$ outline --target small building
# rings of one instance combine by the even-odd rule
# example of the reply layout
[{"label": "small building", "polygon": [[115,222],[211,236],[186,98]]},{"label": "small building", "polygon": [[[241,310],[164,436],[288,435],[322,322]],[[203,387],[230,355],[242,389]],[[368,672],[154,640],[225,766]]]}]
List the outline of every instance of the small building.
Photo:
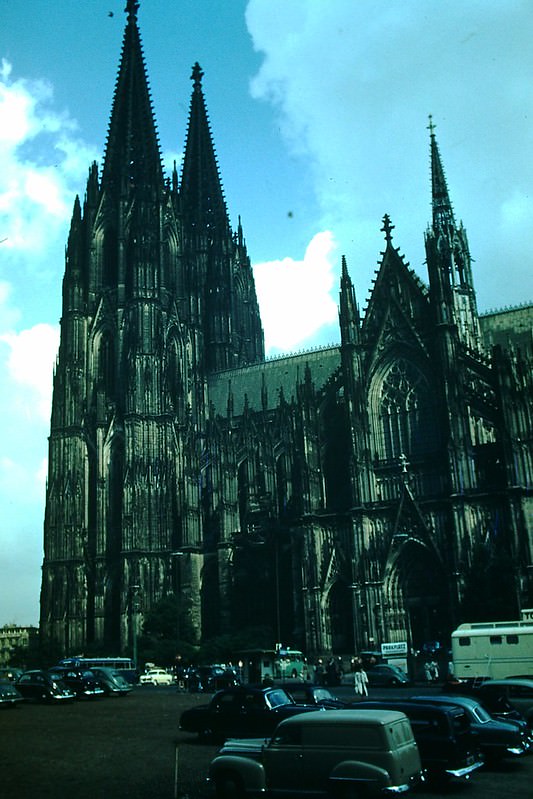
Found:
[{"label": "small building", "polygon": [[14,650],[18,647],[22,647],[26,648],[36,641],[38,636],[38,628],[33,626],[20,626],[13,624],[7,624],[0,628],[0,667],[7,666],[11,661]]}]

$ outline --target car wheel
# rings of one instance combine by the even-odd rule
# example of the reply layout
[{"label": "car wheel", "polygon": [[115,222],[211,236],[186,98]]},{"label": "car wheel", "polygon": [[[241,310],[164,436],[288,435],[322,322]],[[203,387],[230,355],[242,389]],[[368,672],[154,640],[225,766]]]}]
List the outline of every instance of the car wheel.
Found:
[{"label": "car wheel", "polygon": [[243,799],[244,795],[244,787],[241,778],[236,774],[232,772],[226,772],[217,776],[215,784],[216,794],[217,799]]},{"label": "car wheel", "polygon": [[366,793],[365,787],[360,784],[357,788],[354,783],[342,780],[333,781],[329,793],[330,799],[362,799]]}]

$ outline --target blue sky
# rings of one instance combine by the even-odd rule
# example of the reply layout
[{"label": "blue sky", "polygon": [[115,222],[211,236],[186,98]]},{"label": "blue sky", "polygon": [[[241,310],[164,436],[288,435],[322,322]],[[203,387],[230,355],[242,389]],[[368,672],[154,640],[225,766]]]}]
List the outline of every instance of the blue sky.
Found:
[{"label": "blue sky", "polygon": [[[425,281],[423,234],[430,219],[428,114],[432,113],[457,218],[463,220],[469,234],[480,311],[533,300],[529,238],[533,213],[533,133],[531,96],[533,7],[529,0],[265,0],[141,0],[139,21],[162,151],[168,165],[182,156],[191,88],[191,65],[199,60],[229,213],[235,226],[240,213],[254,268],[269,354],[291,351],[337,340],[337,301],[341,254],[345,253],[360,305],[364,308],[382,246],[381,220],[385,212],[392,216],[395,244]],[[57,346],[65,242],[75,193],[83,193],[90,162],[102,159],[125,22],[124,0],[0,0],[0,455],[0,623],[37,623],[52,370]]]}]

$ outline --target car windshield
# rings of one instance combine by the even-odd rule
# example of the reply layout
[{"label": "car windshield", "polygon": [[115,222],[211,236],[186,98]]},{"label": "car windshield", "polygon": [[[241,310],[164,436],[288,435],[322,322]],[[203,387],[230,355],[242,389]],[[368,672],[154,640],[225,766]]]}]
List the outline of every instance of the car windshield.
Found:
[{"label": "car windshield", "polygon": [[280,707],[278,706],[289,704],[293,704],[293,701],[287,693],[282,689],[276,689],[269,692],[266,696],[266,700],[271,708]]},{"label": "car windshield", "polygon": [[492,718],[488,711],[480,705],[475,705],[471,707],[472,716],[475,720],[480,723],[484,723],[491,722]]},{"label": "car windshield", "polygon": [[328,689],[321,688],[314,691],[314,695],[315,701],[319,701],[328,700],[334,699],[334,698]]}]

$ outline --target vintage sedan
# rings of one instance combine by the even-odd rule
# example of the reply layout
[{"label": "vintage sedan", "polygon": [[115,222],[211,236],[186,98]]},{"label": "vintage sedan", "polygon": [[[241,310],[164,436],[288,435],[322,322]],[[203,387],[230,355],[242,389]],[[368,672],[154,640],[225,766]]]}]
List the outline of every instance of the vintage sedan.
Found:
[{"label": "vintage sedan", "polygon": [[14,707],[23,701],[23,697],[11,681],[0,681],[0,708]]},{"label": "vintage sedan", "polygon": [[105,693],[100,683],[92,671],[70,667],[54,667],[48,672],[53,679],[64,682],[75,694],[78,699],[95,699],[105,697]]},{"label": "vintage sedan", "polygon": [[489,680],[480,685],[476,691],[476,695],[489,711],[493,708],[497,712],[500,707],[508,705],[523,716],[529,726],[533,729],[533,680],[508,678],[497,680]]},{"label": "vintage sedan", "polygon": [[352,707],[351,703],[342,700],[336,696],[326,687],[308,684],[291,685],[287,690],[289,694],[296,703],[313,705],[318,708],[322,707],[330,709],[340,709],[348,707]]},{"label": "vintage sedan", "polygon": [[105,667],[93,667],[91,670],[99,682],[104,691],[107,696],[125,696],[133,690],[133,685],[117,670]]},{"label": "vintage sedan", "polygon": [[477,735],[479,748],[486,762],[498,760],[509,755],[524,755],[530,748],[530,736],[526,725],[516,721],[504,721],[500,719],[493,718],[490,714],[478,701],[471,697],[459,696],[450,696],[442,695],[427,695],[411,696],[409,701],[420,701],[461,707],[469,718],[472,731]]},{"label": "vintage sedan", "polygon": [[218,691],[208,704],[187,709],[181,715],[179,725],[182,731],[196,733],[203,738],[224,739],[230,737],[257,737],[270,735],[282,719],[304,712],[317,711],[316,705],[297,704],[284,689],[275,687],[245,686],[238,686]]},{"label": "vintage sedan", "polygon": [[447,692],[453,692],[453,695],[464,695],[473,697],[482,704],[491,715],[504,720],[515,719],[521,719],[526,721],[530,728],[533,728],[533,681],[528,679],[506,678],[507,679],[465,680],[457,681],[447,687]]},{"label": "vintage sedan", "polygon": [[436,782],[446,781],[452,777],[467,777],[484,764],[480,754],[477,736],[473,733],[468,716],[463,709],[456,705],[446,705],[430,702],[388,699],[386,700],[365,700],[358,703],[357,708],[382,709],[394,709],[405,713],[411,724],[418,747],[423,767],[429,780]]},{"label": "vintage sedan", "polygon": [[395,665],[382,663],[368,667],[366,671],[368,678],[369,686],[374,687],[396,687],[411,684],[408,675],[399,667]]},{"label": "vintage sedan", "polygon": [[140,685],[167,686],[171,685],[175,682],[173,675],[172,675],[164,669],[152,668],[140,675],[139,680]]},{"label": "vintage sedan", "polygon": [[17,680],[15,684],[18,690],[24,699],[37,702],[58,703],[72,702],[76,697],[75,692],[68,687],[59,677],[55,677],[43,670],[28,670],[21,675]]},{"label": "vintage sedan", "polygon": [[263,795],[272,796],[308,795],[328,797],[364,795],[369,796],[404,792],[421,781],[422,773],[420,756],[409,721],[403,713],[393,711],[345,710],[318,711],[297,715],[280,722],[270,740],[230,740],[221,749],[210,765],[208,776],[209,783],[214,786],[218,799]]}]

